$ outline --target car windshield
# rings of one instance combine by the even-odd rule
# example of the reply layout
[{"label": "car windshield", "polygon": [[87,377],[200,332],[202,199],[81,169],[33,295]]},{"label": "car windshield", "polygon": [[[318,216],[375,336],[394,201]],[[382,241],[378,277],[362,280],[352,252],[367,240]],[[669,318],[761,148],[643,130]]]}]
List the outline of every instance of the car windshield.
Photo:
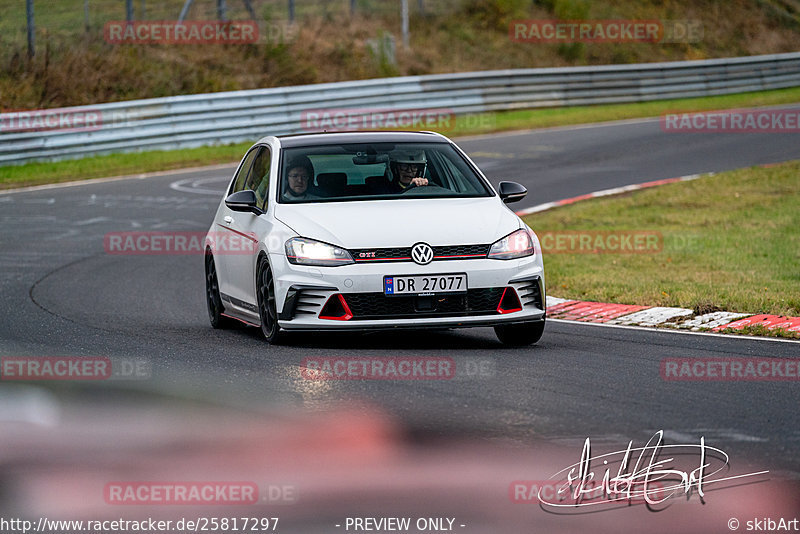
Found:
[{"label": "car windshield", "polygon": [[291,203],[372,200],[384,199],[481,197],[492,195],[491,191],[463,157],[449,143],[360,143],[288,148],[283,151],[281,166],[281,177],[278,188],[279,203]]}]

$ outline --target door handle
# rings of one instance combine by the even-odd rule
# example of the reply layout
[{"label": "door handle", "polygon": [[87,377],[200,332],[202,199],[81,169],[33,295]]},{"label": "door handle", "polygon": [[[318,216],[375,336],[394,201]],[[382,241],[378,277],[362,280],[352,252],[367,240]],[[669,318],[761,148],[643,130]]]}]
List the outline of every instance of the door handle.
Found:
[{"label": "door handle", "polygon": [[234,219],[230,216],[225,216],[223,220],[224,220],[225,223],[230,224],[234,222]]}]

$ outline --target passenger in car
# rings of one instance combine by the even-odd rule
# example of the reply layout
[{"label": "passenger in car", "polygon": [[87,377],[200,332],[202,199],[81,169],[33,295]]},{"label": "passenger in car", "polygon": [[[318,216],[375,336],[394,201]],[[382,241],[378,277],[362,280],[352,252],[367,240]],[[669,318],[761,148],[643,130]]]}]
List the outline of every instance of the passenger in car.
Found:
[{"label": "passenger in car", "polygon": [[319,197],[308,192],[309,186],[315,175],[313,165],[309,158],[305,156],[299,156],[290,161],[287,173],[286,190],[284,194],[284,199],[292,201],[317,200]]}]

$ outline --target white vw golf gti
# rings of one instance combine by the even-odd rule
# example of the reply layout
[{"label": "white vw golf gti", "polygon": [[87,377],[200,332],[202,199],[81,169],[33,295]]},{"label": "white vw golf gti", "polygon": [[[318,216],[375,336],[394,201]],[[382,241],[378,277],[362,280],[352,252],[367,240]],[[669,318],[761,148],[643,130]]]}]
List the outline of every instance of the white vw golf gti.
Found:
[{"label": "white vw golf gti", "polygon": [[[278,341],[284,331],[341,330],[374,330],[404,328],[446,328],[492,326],[503,344],[526,345],[539,341],[545,326],[545,293],[543,265],[537,235],[505,204],[522,199],[527,189],[513,182],[501,182],[496,191],[474,163],[450,139],[436,133],[362,132],[264,137],[245,154],[219,206],[206,239],[205,269],[207,302],[211,325],[218,329],[236,320],[259,327],[270,344]],[[248,246],[230,247],[237,240]]]}]

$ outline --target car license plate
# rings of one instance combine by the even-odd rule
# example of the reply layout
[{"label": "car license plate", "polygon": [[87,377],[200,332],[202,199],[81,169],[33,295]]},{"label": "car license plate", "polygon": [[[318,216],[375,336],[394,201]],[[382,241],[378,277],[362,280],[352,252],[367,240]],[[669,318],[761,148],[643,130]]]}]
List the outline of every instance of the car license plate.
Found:
[{"label": "car license plate", "polygon": [[465,293],[467,290],[467,275],[463,274],[418,275],[414,276],[384,276],[384,294],[388,296],[397,295],[429,295],[445,293]]}]

